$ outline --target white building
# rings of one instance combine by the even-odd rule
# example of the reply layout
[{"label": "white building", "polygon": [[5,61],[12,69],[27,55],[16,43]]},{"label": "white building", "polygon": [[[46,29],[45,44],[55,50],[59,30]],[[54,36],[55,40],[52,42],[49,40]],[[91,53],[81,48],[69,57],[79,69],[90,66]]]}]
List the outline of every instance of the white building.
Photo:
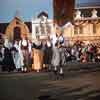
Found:
[{"label": "white building", "polygon": [[40,39],[44,39],[47,38],[48,35],[54,32],[53,25],[53,20],[52,19],[48,19],[48,14],[44,12],[41,12],[37,17],[32,19],[32,39],[36,39],[36,38],[38,35]]}]

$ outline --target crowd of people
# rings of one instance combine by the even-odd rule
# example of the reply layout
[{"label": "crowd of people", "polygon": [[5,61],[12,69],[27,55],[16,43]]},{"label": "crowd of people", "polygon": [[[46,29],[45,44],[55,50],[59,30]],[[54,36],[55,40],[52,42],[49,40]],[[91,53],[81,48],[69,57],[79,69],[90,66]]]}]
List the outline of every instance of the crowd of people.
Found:
[{"label": "crowd of people", "polygon": [[[69,46],[65,46],[65,40],[62,34],[60,29],[58,27],[56,34],[50,34],[52,35],[48,36],[48,39],[44,40],[40,40],[38,36],[37,39],[37,41],[29,41],[27,37],[23,37],[23,38],[19,40],[15,40],[12,42],[10,42],[6,37],[3,44],[4,45],[0,45],[0,64],[3,72],[4,71],[23,71],[21,72],[31,71],[32,67],[32,64],[36,62],[34,61],[38,58],[33,58],[36,56],[36,57],[39,56],[39,58],[41,58],[40,55],[36,55],[34,53],[34,57],[33,56],[33,49],[34,49],[42,51],[43,56],[42,54],[43,59],[42,64],[49,65],[45,68],[47,68],[49,72],[50,71],[52,70],[55,74],[55,75],[59,75],[63,77],[64,74],[63,69],[64,65],[66,65],[66,63],[70,61],[71,62],[91,62],[100,62],[100,53],[98,47],[98,46],[91,44],[85,44],[84,42],[78,41],[73,44],[74,45]],[[41,67],[43,65],[39,64],[41,65],[36,65],[36,67],[39,66]],[[38,67],[38,73],[40,69]],[[36,63],[38,63],[37,61]]]},{"label": "crowd of people", "polygon": [[74,45],[70,47],[65,48],[66,50],[64,51],[66,51],[65,55],[67,55],[67,59],[69,62],[69,60],[73,61],[82,62],[100,62],[100,47],[99,47],[96,45],[91,43],[85,44],[84,42],[76,41]]},{"label": "crowd of people", "polygon": [[16,68],[16,71],[25,70],[26,70],[27,66],[29,66],[29,62],[31,58],[30,59],[31,48],[31,44],[28,42],[30,41],[24,38],[21,40],[15,40],[12,42],[9,41],[7,37],[6,39],[5,37],[3,45],[0,45],[1,46],[0,49],[0,56],[1,54],[0,59],[0,65],[2,65],[2,71],[14,71]]}]

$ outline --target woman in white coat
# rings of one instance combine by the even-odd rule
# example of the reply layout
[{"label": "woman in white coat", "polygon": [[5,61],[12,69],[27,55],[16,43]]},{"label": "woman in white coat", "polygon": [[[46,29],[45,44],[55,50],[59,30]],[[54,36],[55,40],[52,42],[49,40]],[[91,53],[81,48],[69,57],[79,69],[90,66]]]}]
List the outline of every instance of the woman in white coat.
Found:
[{"label": "woman in white coat", "polygon": [[15,56],[13,57],[15,65],[17,71],[19,71],[23,68],[24,64],[23,59],[24,61],[23,55],[19,47],[19,41],[16,40],[13,47],[15,48],[17,52],[15,52]]}]

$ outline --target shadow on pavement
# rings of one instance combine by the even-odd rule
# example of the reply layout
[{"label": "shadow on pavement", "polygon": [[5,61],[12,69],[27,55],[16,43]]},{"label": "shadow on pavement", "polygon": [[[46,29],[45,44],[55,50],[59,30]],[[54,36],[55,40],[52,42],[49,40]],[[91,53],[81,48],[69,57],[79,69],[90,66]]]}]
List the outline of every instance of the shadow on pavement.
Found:
[{"label": "shadow on pavement", "polygon": [[55,87],[54,89],[54,87],[50,87],[47,92],[44,92],[45,95],[41,95],[41,96],[37,98],[40,100],[100,100],[100,90],[94,89],[92,89],[90,84],[86,84],[88,85],[83,85],[77,88],[74,88],[70,89],[72,88],[68,88],[62,87],[63,88],[59,87]]},{"label": "shadow on pavement", "polygon": [[58,100],[56,99],[52,99],[51,96],[47,95],[41,95],[43,96],[39,96],[38,99],[39,100]]}]

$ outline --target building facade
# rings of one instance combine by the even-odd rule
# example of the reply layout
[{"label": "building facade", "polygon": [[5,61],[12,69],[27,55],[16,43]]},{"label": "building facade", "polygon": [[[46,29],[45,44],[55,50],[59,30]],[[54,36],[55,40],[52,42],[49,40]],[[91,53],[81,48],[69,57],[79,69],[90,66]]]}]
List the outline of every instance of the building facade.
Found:
[{"label": "building facade", "polygon": [[12,42],[12,41],[16,40],[20,40],[23,36],[30,37],[32,31],[31,24],[30,22],[24,22],[20,17],[16,16],[15,16],[11,22],[7,23],[0,23],[0,31],[2,35],[3,33],[5,37],[9,39],[8,40]]},{"label": "building facade", "polygon": [[54,32],[53,21],[53,19],[48,19],[48,14],[44,12],[41,12],[37,17],[32,19],[32,39],[36,39],[36,38],[38,35],[40,39],[46,39],[50,34]]},{"label": "building facade", "polygon": [[76,7],[75,5],[75,1],[80,1],[78,0],[54,0],[53,3],[54,16],[53,19],[49,19],[48,17],[48,13],[44,12],[44,11],[40,13],[39,14],[36,18],[31,18],[33,19],[29,22],[27,22],[21,21],[23,20],[16,16],[15,16],[13,20],[9,23],[3,24],[5,23],[0,23],[0,32],[4,33],[9,39],[11,41],[15,39],[19,39],[24,35],[26,35],[29,39],[33,40],[34,38],[35,40],[38,35],[41,39],[46,39],[50,34],[55,32],[55,24],[57,24],[62,28],[63,32],[63,34],[67,43],[73,43],[78,40],[80,41],[84,41],[86,43],[99,43],[100,39],[100,7],[99,3],[95,4],[94,3],[92,4],[78,4]]},{"label": "building facade", "polygon": [[77,9],[75,13],[77,15],[75,15],[73,23],[67,23],[63,26],[64,32],[64,36],[68,38],[69,40],[70,41],[74,43],[74,42],[78,40],[80,41],[84,41],[86,43],[99,43],[100,45],[100,17],[98,16],[98,12],[97,10],[93,8],[91,11],[89,15],[92,15],[90,16],[84,17],[84,15],[83,17],[84,13],[82,13],[80,9]]}]

